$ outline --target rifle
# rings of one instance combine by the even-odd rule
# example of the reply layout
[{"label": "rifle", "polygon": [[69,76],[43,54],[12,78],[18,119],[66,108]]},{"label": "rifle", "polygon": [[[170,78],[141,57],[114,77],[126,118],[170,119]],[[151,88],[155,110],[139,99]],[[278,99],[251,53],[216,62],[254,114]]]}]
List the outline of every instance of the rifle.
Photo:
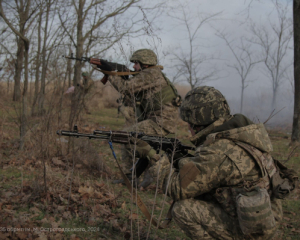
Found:
[{"label": "rifle", "polygon": [[[91,139],[104,140],[108,140],[109,142],[121,144],[129,144],[132,137],[142,140],[146,142],[155,150],[156,150],[158,154],[161,149],[170,156],[174,155],[172,156],[175,160],[173,164],[183,157],[193,156],[188,153],[189,150],[195,150],[194,147],[182,144],[179,140],[175,138],[171,138],[156,136],[147,135],[141,132],[139,133],[135,132],[115,131],[110,131],[94,130],[92,134],[88,133],[89,134],[83,133],[79,133],[76,125],[75,124],[73,131],[58,130],[57,134],[61,136],[75,137],[79,138],[80,137]],[[139,159],[138,160],[135,165],[133,170],[135,171],[135,176],[138,178],[143,172],[147,167],[149,163],[147,158]]]},{"label": "rifle", "polygon": [[[137,73],[133,71],[128,69],[125,65],[113,62],[110,62],[103,59],[92,58],[86,57],[77,58],[73,56],[73,53],[71,53],[71,56],[67,56],[63,55],[64,58],[75,60],[83,62],[88,62],[97,66],[97,68],[100,68],[101,70],[101,66],[105,66],[110,68],[111,70],[108,71],[103,69],[100,71],[107,75],[120,75],[122,76],[129,75]],[[105,85],[108,79],[105,75],[101,81]],[[118,74],[115,73],[118,72]]]}]

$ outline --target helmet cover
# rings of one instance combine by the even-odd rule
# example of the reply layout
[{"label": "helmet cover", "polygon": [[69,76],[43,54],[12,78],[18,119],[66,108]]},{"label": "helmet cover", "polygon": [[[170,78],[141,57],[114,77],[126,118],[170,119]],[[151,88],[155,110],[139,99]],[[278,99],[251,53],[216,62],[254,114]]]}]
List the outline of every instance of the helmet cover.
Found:
[{"label": "helmet cover", "polygon": [[180,115],[183,120],[191,124],[203,126],[208,125],[220,118],[230,114],[230,109],[228,104],[225,98],[219,91],[212,87],[205,86],[201,86],[193,89],[188,92],[185,97],[181,105],[180,110]]},{"label": "helmet cover", "polygon": [[135,51],[130,59],[131,62],[135,62],[137,61],[143,64],[148,65],[157,65],[157,56],[152,50],[148,49],[142,49]]}]

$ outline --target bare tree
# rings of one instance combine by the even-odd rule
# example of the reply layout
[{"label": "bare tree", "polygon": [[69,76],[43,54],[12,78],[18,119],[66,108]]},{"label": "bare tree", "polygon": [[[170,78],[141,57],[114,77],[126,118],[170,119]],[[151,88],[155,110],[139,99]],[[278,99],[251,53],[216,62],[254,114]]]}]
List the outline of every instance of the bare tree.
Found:
[{"label": "bare tree", "polygon": [[7,92],[9,95],[10,91],[10,85],[11,79],[14,75],[15,69],[15,55],[10,47],[5,44],[7,39],[15,39],[14,34],[10,29],[5,23],[1,17],[0,19],[0,25],[1,27],[0,32],[1,30],[0,39],[0,55],[2,58],[2,62],[1,66],[2,70],[0,76],[0,77],[3,82],[6,78],[7,84]]},{"label": "bare tree", "polygon": [[38,111],[39,115],[43,115],[45,111],[44,106],[45,97],[46,77],[46,73],[48,69],[48,64],[50,56],[55,52],[55,48],[60,45],[63,39],[64,33],[61,26],[57,26],[55,22],[56,18],[57,6],[58,0],[47,0],[43,1],[45,5],[44,10],[45,15],[43,31],[43,42],[41,54],[41,86],[38,97]]},{"label": "bare tree", "polygon": [[[111,1],[105,0],[102,1],[94,0],[89,1],[83,0],[78,1],[64,1],[63,4],[59,12],[59,16],[61,24],[66,32],[72,43],[76,53],[76,58],[80,58],[84,55],[94,56],[102,53],[102,54],[127,35],[139,32],[143,28],[137,24],[142,21],[142,16],[139,20],[135,20],[131,15],[126,21],[123,17],[124,13],[135,6],[138,12],[137,4],[142,0],[131,0],[121,1],[115,0]],[[74,68],[73,86],[75,86],[79,83],[81,76],[81,69],[83,66],[83,62],[76,61]],[[79,109],[76,106],[76,94],[73,94],[74,98],[72,99],[70,119],[70,126],[72,126],[74,121],[78,114]],[[74,11],[75,15],[71,12]]]},{"label": "bare tree", "polygon": [[[26,51],[29,51],[29,41],[27,37],[25,37],[28,32],[29,28],[31,25],[33,17],[35,10],[32,6],[31,0],[12,1],[8,1],[0,0],[0,16],[5,22],[9,28],[13,31],[16,36],[17,40],[17,48],[15,68],[15,72],[14,81],[15,81],[14,90],[13,101],[21,101],[21,75],[23,67],[24,61],[24,55]],[[18,22],[15,21],[16,17],[14,16],[18,16]]]},{"label": "bare tree", "polygon": [[288,17],[289,15],[289,3],[287,2],[284,4],[278,1],[273,1],[276,13],[278,17],[278,22],[276,23],[270,21],[271,31],[268,31],[265,26],[256,26],[253,22],[251,25],[251,31],[254,35],[254,37],[251,41],[259,46],[261,50],[261,58],[263,59],[264,65],[263,73],[271,80],[272,86],[273,95],[272,100],[272,109],[276,108],[276,102],[278,91],[281,85],[285,79],[285,73],[288,69],[291,64],[287,59],[289,55],[289,50],[293,32],[292,25],[292,19]]},{"label": "bare tree", "polygon": [[[31,19],[29,18],[34,19],[35,8],[30,0],[24,1],[23,0],[19,1],[15,1],[15,7],[19,15],[19,30],[17,30],[13,20],[10,21],[3,10],[3,0],[0,0],[0,16],[14,33],[18,39],[18,47],[16,64],[15,81],[15,89],[14,100],[19,100],[20,85],[19,85],[17,90],[16,85],[20,84],[20,83],[23,61],[24,56],[24,84],[22,102],[21,116],[20,135],[20,149],[23,149],[24,143],[24,137],[26,132],[27,116],[27,100],[28,78],[28,74],[29,52],[29,44],[30,42],[26,35],[30,26],[32,22],[28,21]],[[5,3],[9,6],[11,4]]]},{"label": "bare tree", "polygon": [[[76,58],[81,58],[84,54],[91,53],[93,48],[94,54],[103,52],[108,49],[121,39],[124,35],[128,33],[133,23],[130,25],[124,25],[117,21],[117,16],[121,15],[136,3],[140,2],[140,0],[114,1],[100,1],[94,0],[90,1],[80,0],[78,2],[72,1],[64,1],[64,6],[59,13],[61,23],[75,48]],[[83,64],[77,61],[74,68],[74,75],[73,84],[76,86],[81,77],[81,68]],[[70,10],[74,10],[76,18],[71,17]],[[104,28],[105,24],[111,20],[110,26],[105,26],[108,28]],[[97,46],[101,48],[98,51],[94,49]],[[71,29],[75,29],[75,31],[71,33]],[[122,27],[124,27],[122,31]]]},{"label": "bare tree", "polygon": [[233,64],[227,64],[227,66],[234,69],[238,74],[240,78],[241,82],[241,96],[240,113],[243,113],[244,92],[249,83],[248,78],[250,73],[253,69],[253,67],[258,63],[262,61],[260,60],[255,60],[253,51],[251,49],[251,45],[244,42],[244,38],[242,36],[240,39],[240,44],[239,46],[235,46],[233,42],[235,42],[233,40],[229,40],[227,35],[225,33],[218,31],[217,36],[224,40],[227,46],[230,50],[234,57],[235,63]]},{"label": "bare tree", "polygon": [[215,66],[209,66],[210,62],[216,58],[212,55],[208,56],[203,53],[200,48],[201,46],[199,42],[201,29],[205,24],[207,24],[217,16],[221,13],[210,14],[208,15],[203,13],[197,12],[196,14],[192,14],[193,11],[190,10],[188,4],[181,4],[172,10],[169,14],[175,21],[185,29],[187,37],[185,43],[181,45],[170,51],[172,66],[172,67],[176,69],[175,73],[177,81],[187,82],[192,88],[201,85],[210,80],[214,80],[217,72]]},{"label": "bare tree", "polygon": [[41,37],[42,23],[43,9],[44,11],[43,5],[40,5],[38,20],[37,33],[37,46],[35,60],[35,87],[33,100],[31,112],[31,116],[35,114],[35,107],[38,97],[39,89],[40,71],[40,67],[41,63],[40,59],[41,51],[41,45],[42,39]]},{"label": "bare tree", "polygon": [[294,112],[293,123],[292,136],[291,138],[292,142],[300,142],[300,0],[293,0],[293,17],[294,23],[293,21],[294,39],[294,92]]}]

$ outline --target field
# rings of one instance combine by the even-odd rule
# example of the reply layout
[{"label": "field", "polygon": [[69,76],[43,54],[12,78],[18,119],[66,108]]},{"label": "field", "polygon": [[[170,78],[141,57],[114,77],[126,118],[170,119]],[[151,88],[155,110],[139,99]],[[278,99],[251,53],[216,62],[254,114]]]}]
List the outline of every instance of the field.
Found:
[{"label": "field", "polygon": [[[19,151],[19,106],[7,98],[2,100],[0,112],[0,192],[1,196],[0,207],[0,239],[147,239],[172,239],[177,240],[188,239],[173,221],[167,229],[159,230],[151,226],[134,203],[126,187],[121,184],[112,184],[112,180],[121,178],[119,171],[107,142],[87,139],[71,139],[57,136],[56,131],[63,129],[68,130],[67,118],[69,109],[67,98],[63,106],[63,115],[59,117],[57,111],[48,109],[44,116],[34,116],[28,118],[28,129],[24,149]],[[94,129],[117,130],[123,129],[126,123],[122,115],[118,114],[116,106],[101,104],[102,99],[98,98],[90,101],[91,114],[81,114],[76,123],[80,132],[91,133]],[[300,229],[300,192],[299,186],[289,198],[283,201],[284,217],[277,234],[276,239],[299,239]],[[273,156],[277,159],[283,161],[288,160],[285,164],[299,172],[300,168],[300,150],[289,146],[291,136],[280,130],[268,129],[274,148]],[[156,186],[152,185],[146,189],[140,189],[138,193],[155,218],[164,218],[171,203],[170,199],[155,191]],[[179,130],[176,136],[187,143],[189,136],[186,123],[181,122],[179,126]],[[114,144],[116,155],[120,159],[120,145]]]}]

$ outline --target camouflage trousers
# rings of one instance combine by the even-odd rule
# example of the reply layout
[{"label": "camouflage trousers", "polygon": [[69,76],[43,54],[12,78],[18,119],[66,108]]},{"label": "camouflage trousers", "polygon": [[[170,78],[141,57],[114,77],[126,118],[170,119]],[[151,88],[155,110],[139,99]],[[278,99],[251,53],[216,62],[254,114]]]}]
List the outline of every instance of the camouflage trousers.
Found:
[{"label": "camouflage trousers", "polygon": [[182,200],[175,203],[172,212],[172,216],[177,225],[184,231],[186,235],[192,239],[226,239],[224,240],[233,239],[259,239],[261,240],[272,239],[276,231],[269,232],[271,233],[267,235],[258,235],[254,236],[254,234],[247,236],[243,235],[239,227],[239,223],[237,218],[231,216],[225,212],[217,202],[209,202],[200,200],[192,199],[185,199],[187,200]]}]

